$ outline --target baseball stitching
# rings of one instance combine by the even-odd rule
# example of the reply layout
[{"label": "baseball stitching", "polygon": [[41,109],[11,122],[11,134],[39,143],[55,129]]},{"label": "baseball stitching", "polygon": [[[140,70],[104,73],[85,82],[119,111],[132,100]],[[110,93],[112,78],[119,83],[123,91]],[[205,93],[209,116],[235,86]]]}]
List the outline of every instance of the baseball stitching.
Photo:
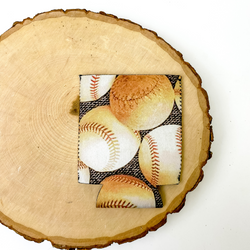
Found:
[{"label": "baseball stitching", "polygon": [[98,89],[100,77],[99,75],[92,75],[91,81],[90,84],[90,92],[91,98],[95,100],[98,99]]},{"label": "baseball stitching", "polygon": [[89,167],[84,163],[82,161],[78,160],[78,169],[85,169]]},{"label": "baseball stitching", "polygon": [[160,88],[157,88],[157,84],[155,84],[151,90],[141,90],[140,95],[138,97],[134,96],[133,97],[131,92],[131,95],[128,97],[122,97],[118,96],[115,90],[111,90],[112,95],[115,100],[122,101],[126,103],[127,102],[135,101],[136,102],[152,93],[153,94],[155,94],[156,90]]},{"label": "baseball stitching", "polygon": [[153,137],[151,135],[147,134],[145,137],[147,141],[149,148],[151,157],[152,165],[152,169],[151,184],[155,186],[157,185],[159,178],[160,167],[160,163],[158,149],[157,143]]},{"label": "baseball stitching", "polygon": [[136,187],[144,189],[151,192],[152,191],[146,184],[141,181],[137,180],[136,178],[131,176],[131,178],[128,178],[121,175],[115,175],[108,178],[110,179],[108,180],[122,183],[130,184],[136,186]]},{"label": "baseball stitching", "polygon": [[112,170],[114,166],[117,162],[119,158],[120,154],[120,150],[118,141],[113,132],[104,126],[100,124],[93,122],[91,123],[87,123],[80,126],[80,133],[85,132],[93,132],[97,134],[103,139],[106,141],[109,148],[110,155],[109,160],[106,167],[102,170],[107,171],[108,171]]},{"label": "baseball stitching", "polygon": [[139,141],[141,141],[140,132],[136,130],[135,129],[134,133]]},{"label": "baseball stitching", "polygon": [[180,89],[178,90],[179,89],[174,89],[175,94],[178,95],[178,94],[181,95],[181,90]]},{"label": "baseball stitching", "polygon": [[178,149],[179,154],[181,155],[182,153],[182,131],[181,127],[178,127],[177,130],[175,137],[176,139],[176,145]]},{"label": "baseball stitching", "polygon": [[99,207],[104,208],[136,208],[137,206],[132,203],[125,200],[118,200],[120,201],[116,200],[115,201],[113,200],[109,200],[111,201],[102,202],[99,206]]}]

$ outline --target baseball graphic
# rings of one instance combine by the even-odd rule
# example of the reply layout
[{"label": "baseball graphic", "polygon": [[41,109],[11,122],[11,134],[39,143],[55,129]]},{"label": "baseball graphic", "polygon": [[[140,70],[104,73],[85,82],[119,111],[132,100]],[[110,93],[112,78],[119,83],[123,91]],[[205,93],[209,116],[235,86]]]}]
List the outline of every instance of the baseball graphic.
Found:
[{"label": "baseball graphic", "polygon": [[170,114],[174,105],[175,94],[169,79],[164,75],[119,75],[115,80],[110,91],[110,103],[111,109],[119,121],[120,121],[129,127],[136,130],[146,130],[151,129],[161,124]]},{"label": "baseball graphic", "polygon": [[131,176],[125,175],[114,175],[109,177],[108,177],[101,182],[102,186],[98,196],[96,206],[102,208],[155,208],[155,198],[152,189],[147,186],[144,182],[137,178]]},{"label": "baseball graphic", "polygon": [[175,101],[179,110],[180,110],[181,113],[182,111],[182,105],[181,90],[181,78],[179,75],[179,78],[176,83],[175,86],[174,90],[175,96]]},{"label": "baseball graphic", "polygon": [[107,93],[110,89],[115,79],[116,75],[80,75],[80,101],[82,102],[93,101],[98,99]]},{"label": "baseball graphic", "polygon": [[117,170],[125,165],[134,157],[138,150],[140,143],[140,137],[138,131],[133,131],[117,120],[117,119],[113,114],[109,106],[100,106],[93,109],[84,115],[81,120],[79,130],[80,135],[79,148],[79,159],[85,164],[96,171],[103,172]]},{"label": "baseball graphic", "polygon": [[181,155],[182,151],[181,130],[181,126],[177,125],[166,125],[157,128],[153,130],[145,136],[142,142],[139,152],[139,164],[142,172],[148,181],[154,186],[161,185],[178,184],[181,170]]},{"label": "baseball graphic", "polygon": [[79,159],[78,164],[78,182],[80,183],[89,184],[90,180],[90,171],[88,166],[81,161]]}]

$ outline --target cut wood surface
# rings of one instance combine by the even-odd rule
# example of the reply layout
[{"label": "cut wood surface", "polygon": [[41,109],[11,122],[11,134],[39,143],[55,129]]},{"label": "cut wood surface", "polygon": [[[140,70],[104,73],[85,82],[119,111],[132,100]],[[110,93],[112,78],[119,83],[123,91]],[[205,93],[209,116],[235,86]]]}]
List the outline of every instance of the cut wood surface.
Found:
[{"label": "cut wood surface", "polygon": [[[21,23],[17,23],[0,38],[0,156],[0,221],[28,239],[40,242],[46,239],[58,248],[82,248],[103,247],[115,242],[127,242],[143,236],[149,231],[156,229],[165,223],[167,214],[179,211],[184,204],[186,194],[200,182],[203,176],[202,168],[210,156],[211,132],[208,98],[206,93],[201,87],[201,79],[194,69],[184,61],[181,54],[153,32],[129,21],[119,19],[114,16],[82,10],[70,10],[65,12],[60,10],[41,14],[32,19],[27,19]],[[78,148],[78,122],[79,76],[85,74],[173,74],[182,76],[183,142],[183,151],[181,180],[179,185],[161,186],[160,191],[164,204],[163,208],[149,209],[108,209],[96,208],[96,198],[101,187],[100,185],[91,185],[79,184],[77,178]]]}]

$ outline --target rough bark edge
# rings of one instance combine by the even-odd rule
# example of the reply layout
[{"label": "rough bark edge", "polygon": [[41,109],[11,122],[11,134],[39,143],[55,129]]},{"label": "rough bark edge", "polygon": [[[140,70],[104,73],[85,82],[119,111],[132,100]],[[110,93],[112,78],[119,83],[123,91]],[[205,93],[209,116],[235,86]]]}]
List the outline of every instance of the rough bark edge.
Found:
[{"label": "rough bark edge", "polygon": [[[66,238],[56,237],[47,237],[41,233],[17,223],[12,220],[0,212],[1,223],[10,229],[11,229],[28,240],[40,243],[46,240],[50,241],[53,246],[60,249],[77,249],[79,250],[97,248],[103,248],[115,243],[121,244],[123,243],[130,242],[143,237],[151,231],[155,231],[167,222],[167,215],[173,213],[177,213],[184,207],[187,194],[195,189],[202,180],[204,175],[202,168],[212,156],[211,148],[211,144],[214,138],[211,124],[212,118],[209,113],[210,107],[207,93],[201,86],[202,81],[200,77],[193,67],[189,63],[185,61],[182,54],[176,50],[155,32],[144,28],[138,24],[126,19],[120,18],[114,15],[101,12],[97,13],[83,9],[72,9],[68,10],[54,10],[37,14],[32,18],[27,18],[20,22],[15,22],[10,29],[0,36],[0,42],[5,39],[18,30],[34,21],[44,20],[50,18],[56,18],[65,16],[72,17],[84,17],[109,23],[117,24],[130,30],[137,31],[139,32],[151,40],[155,41],[163,50],[167,51],[172,58],[181,64],[182,68],[187,75],[195,81],[191,81],[197,89],[198,97],[200,106],[204,113],[204,121],[206,120],[207,125],[204,129],[203,134],[203,138],[207,136],[209,137],[209,141],[204,141],[201,148],[205,150],[203,156],[200,153],[200,165],[196,168],[201,170],[200,171],[198,178],[194,185],[186,191],[181,201],[173,211],[160,214],[151,220],[144,226],[147,229],[135,236],[125,238],[121,236],[128,235],[130,231],[137,232],[138,228],[132,229],[114,237],[116,240],[105,237],[103,238],[98,238],[99,241],[106,241],[106,243],[89,245],[86,247],[79,247],[79,244],[75,243],[75,245],[63,245],[53,242],[59,239],[64,239]],[[96,241],[91,239],[86,239],[81,243],[77,239],[66,239],[67,241],[71,240],[82,244],[86,242]],[[163,217],[161,221],[152,226],[150,226],[156,217]],[[23,228],[23,232],[17,230],[15,227]],[[187,180],[187,184],[191,178],[192,180],[193,175]],[[27,235],[30,234],[34,234],[34,236]],[[27,234],[23,233],[25,230]]]}]

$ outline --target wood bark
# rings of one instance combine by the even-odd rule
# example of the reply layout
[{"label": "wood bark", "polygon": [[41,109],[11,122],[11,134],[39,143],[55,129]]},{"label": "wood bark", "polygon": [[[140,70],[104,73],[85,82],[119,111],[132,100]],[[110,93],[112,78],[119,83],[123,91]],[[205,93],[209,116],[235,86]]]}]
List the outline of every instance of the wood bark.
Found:
[{"label": "wood bark", "polygon": [[[45,239],[51,241],[54,246],[60,248],[82,248],[105,247],[114,242],[127,242],[141,237],[165,224],[167,215],[180,210],[184,206],[186,194],[195,188],[203,176],[203,167],[211,155],[210,150],[212,134],[208,97],[201,85],[201,79],[191,65],[183,60],[182,55],[152,31],[147,30],[136,24],[104,13],[95,13],[84,10],[73,10],[65,11],[59,10],[40,14],[31,19],[29,18],[20,23],[15,23],[13,27],[0,37],[0,111],[1,115],[0,126],[0,221],[5,225],[31,241],[41,242]],[[174,74],[182,76],[183,106],[183,152],[181,181],[179,185],[161,186],[160,191],[163,199],[164,207],[155,209],[106,209],[96,208],[96,198],[101,186],[78,184],[77,177],[79,74]]]}]

